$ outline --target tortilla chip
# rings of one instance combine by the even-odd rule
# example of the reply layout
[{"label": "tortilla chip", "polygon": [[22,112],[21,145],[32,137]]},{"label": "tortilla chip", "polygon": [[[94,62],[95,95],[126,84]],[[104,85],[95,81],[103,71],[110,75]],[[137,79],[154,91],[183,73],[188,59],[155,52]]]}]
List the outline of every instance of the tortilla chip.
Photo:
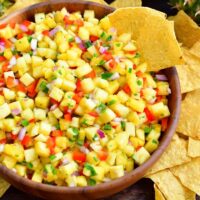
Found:
[{"label": "tortilla chip", "polygon": [[156,172],[160,171],[164,169],[170,168],[177,165],[181,165],[182,164],[190,161],[191,159],[187,154],[187,141],[181,138],[176,134],[175,134],[172,139],[171,143],[170,144],[159,160],[147,173],[147,175],[152,174]]},{"label": "tortilla chip", "polygon": [[191,191],[182,185],[174,175],[168,170],[164,170],[149,176],[149,178],[153,180],[153,181],[157,186],[164,196],[165,196],[166,200],[195,200],[195,193]]},{"label": "tortilla chip", "polygon": [[190,50],[191,53],[200,58],[200,40],[198,41],[194,44]]},{"label": "tortilla chip", "polygon": [[156,185],[157,184],[154,184],[155,196],[155,200],[167,200],[165,198],[159,189]]},{"label": "tortilla chip", "polygon": [[5,180],[0,177],[0,199],[6,191],[7,191],[10,186],[10,184],[5,181]]},{"label": "tortilla chip", "polygon": [[196,90],[187,94],[185,98],[182,102],[181,107],[181,112],[178,125],[177,128],[177,132],[179,132],[185,135],[198,139],[200,139],[200,108],[199,104],[200,94],[200,89]]},{"label": "tortilla chip", "polygon": [[142,6],[142,1],[140,0],[127,0],[129,1],[125,0],[115,0],[114,2],[109,5],[116,8],[129,7],[133,7]]},{"label": "tortilla chip", "polygon": [[141,54],[141,60],[147,62],[149,65],[148,71],[156,71],[179,64],[182,64],[182,57],[181,59],[182,53],[180,47],[176,39],[174,31],[173,22],[169,21],[165,18],[165,14],[160,12],[153,9],[142,7],[134,7],[132,8],[121,8],[110,14],[109,16],[112,26],[116,28],[119,34],[126,33],[131,33],[133,40],[135,40],[138,47],[138,50]]},{"label": "tortilla chip", "polygon": [[176,35],[178,39],[179,42],[183,43],[183,45],[189,48],[191,48],[197,41],[200,37],[200,28],[185,12],[181,10],[181,11],[177,12],[179,13],[174,17],[174,22]]},{"label": "tortilla chip", "polygon": [[200,158],[196,158],[191,161],[191,162],[178,166],[175,167],[171,169],[172,173],[179,178],[181,182],[184,186],[188,188],[199,195],[200,195]]},{"label": "tortilla chip", "polygon": [[185,65],[180,65],[176,66],[180,82],[181,88],[181,93],[184,93],[192,91],[200,88],[200,57],[197,57],[190,52],[189,50],[182,48],[183,54],[183,58],[185,62]]},{"label": "tortilla chip", "polygon": [[194,158],[195,157],[200,157],[200,140],[196,140],[190,137],[189,136],[188,147],[188,154],[189,156]]}]

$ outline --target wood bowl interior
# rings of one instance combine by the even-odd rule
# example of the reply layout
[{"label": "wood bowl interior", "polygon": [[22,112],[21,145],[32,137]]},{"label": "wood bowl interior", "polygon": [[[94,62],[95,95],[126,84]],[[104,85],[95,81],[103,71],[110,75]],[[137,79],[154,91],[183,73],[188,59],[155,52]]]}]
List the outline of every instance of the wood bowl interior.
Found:
[{"label": "wood bowl interior", "polygon": [[[176,69],[173,67],[162,71],[167,75],[172,93],[169,97],[169,106],[171,113],[168,129],[166,131],[161,137],[160,144],[157,150],[152,154],[150,159],[141,166],[128,173],[124,176],[120,178],[107,183],[100,184],[96,186],[80,187],[71,188],[69,187],[53,186],[34,182],[19,176],[12,171],[1,165],[0,166],[0,175],[4,178],[10,183],[14,186],[19,189],[37,196],[51,200],[57,199],[61,200],[68,199],[85,200],[92,199],[96,199],[106,197],[118,192],[126,188],[137,181],[143,177],[146,172],[160,157],[166,148],[168,146],[175,131],[180,111],[180,107],[181,97],[179,81]],[[16,22],[17,23],[21,22],[26,19],[33,19],[34,13],[44,12],[46,13],[62,9],[65,6],[70,12],[79,11],[83,12],[84,10],[89,9],[94,10],[98,18],[101,18],[114,11],[114,8],[107,6],[91,2],[87,2],[75,0],[58,0],[56,1],[50,1],[34,5],[24,9],[17,11],[0,21],[0,23]]]}]

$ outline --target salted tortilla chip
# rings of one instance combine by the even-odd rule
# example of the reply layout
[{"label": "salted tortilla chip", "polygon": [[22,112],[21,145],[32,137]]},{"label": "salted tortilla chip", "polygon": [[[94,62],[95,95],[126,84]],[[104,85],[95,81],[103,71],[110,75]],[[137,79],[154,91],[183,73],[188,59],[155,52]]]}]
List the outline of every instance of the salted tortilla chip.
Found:
[{"label": "salted tortilla chip", "polygon": [[189,136],[193,138],[200,139],[200,108],[199,104],[200,94],[200,89],[187,93],[187,94],[185,98],[182,102],[181,107],[181,112],[178,125],[177,128],[177,132],[179,132],[185,135]]},{"label": "salted tortilla chip", "polygon": [[191,47],[190,52],[196,56],[200,58],[200,40],[198,41]]},{"label": "salted tortilla chip", "polygon": [[149,176],[147,175],[152,174],[165,169],[170,168],[177,165],[181,165],[182,164],[190,161],[191,159],[187,154],[187,141],[181,138],[176,134],[175,134],[172,139],[171,143],[170,144],[159,160],[160,161],[156,162],[154,166],[148,171],[146,176]]},{"label": "salted tortilla chip", "polygon": [[177,177],[178,177],[183,185],[199,195],[200,195],[200,158],[194,158],[191,162],[178,166],[175,167],[171,169],[171,172]]},{"label": "salted tortilla chip", "polygon": [[129,7],[133,7],[142,6],[142,1],[140,0],[127,0],[129,1],[125,0],[115,0],[114,2],[109,5],[116,8]]},{"label": "salted tortilla chip", "polygon": [[185,62],[185,64],[183,65],[177,65],[176,67],[178,74],[180,82],[181,88],[181,93],[184,93],[192,91],[200,88],[200,57],[198,57],[194,55],[188,50],[184,48],[182,48],[183,54],[183,58]]},{"label": "salted tortilla chip", "polygon": [[182,64],[182,53],[179,45],[176,39],[174,31],[173,22],[169,21],[165,18],[165,14],[150,8],[140,7],[135,7],[131,8],[121,8],[110,14],[109,16],[112,26],[116,28],[119,34],[126,33],[131,33],[134,41],[135,39],[138,49],[141,54],[141,60],[147,62],[149,65],[148,71],[156,71],[179,64]]},{"label": "salted tortilla chip", "polygon": [[5,181],[5,180],[0,177],[0,199],[6,191],[7,191],[10,186],[10,184]]},{"label": "salted tortilla chip", "polygon": [[200,140],[192,139],[194,138],[189,137],[188,146],[188,154],[189,156],[194,158],[195,157],[200,157]]},{"label": "salted tortilla chip", "polygon": [[157,184],[154,184],[155,196],[155,200],[166,200],[164,196],[156,185]]},{"label": "salted tortilla chip", "polygon": [[155,183],[166,199],[167,200],[195,200],[195,193],[191,191],[182,185],[174,175],[167,169],[168,170],[164,170],[157,173],[149,176],[150,179]]},{"label": "salted tortilla chip", "polygon": [[183,43],[183,45],[189,48],[190,48],[199,40],[200,36],[200,28],[185,12],[181,10],[181,11],[177,12],[179,13],[174,17],[174,22],[176,35],[178,39],[179,42]]}]

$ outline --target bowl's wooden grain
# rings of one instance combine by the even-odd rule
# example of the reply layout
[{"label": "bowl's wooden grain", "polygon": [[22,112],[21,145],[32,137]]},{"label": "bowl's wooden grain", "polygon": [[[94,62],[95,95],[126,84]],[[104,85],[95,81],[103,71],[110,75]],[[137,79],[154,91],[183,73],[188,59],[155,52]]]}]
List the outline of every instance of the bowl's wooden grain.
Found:
[{"label": "bowl's wooden grain", "polygon": [[[177,73],[175,68],[170,68],[162,71],[167,75],[172,93],[169,97],[169,105],[171,113],[169,124],[167,131],[163,135],[158,149],[154,152],[149,160],[141,166],[137,168],[131,172],[126,174],[125,176],[113,181],[95,186],[91,187],[74,187],[76,188],[64,187],[52,186],[44,184],[34,182],[16,175],[14,172],[1,165],[0,166],[0,175],[4,178],[14,186],[19,189],[37,196],[51,200],[57,199],[61,200],[68,199],[85,200],[102,198],[111,195],[120,191],[134,183],[143,177],[147,170],[157,161],[164,151],[168,145],[175,131],[180,111],[180,106],[181,98],[179,81]],[[33,19],[34,14],[40,12],[49,12],[59,10],[65,6],[70,12],[76,11],[80,11],[82,12],[87,9],[91,9],[95,11],[97,17],[101,18],[115,10],[113,8],[95,3],[89,2],[83,2],[76,0],[58,0],[56,1],[50,1],[43,3],[37,4],[16,12],[3,19],[0,23],[17,22],[21,22],[25,19]]]}]

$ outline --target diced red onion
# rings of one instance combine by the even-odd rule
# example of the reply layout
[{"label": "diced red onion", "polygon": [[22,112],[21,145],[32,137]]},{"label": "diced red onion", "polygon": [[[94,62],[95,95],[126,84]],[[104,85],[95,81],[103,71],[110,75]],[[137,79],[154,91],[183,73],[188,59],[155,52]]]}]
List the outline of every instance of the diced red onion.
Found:
[{"label": "diced red onion", "polygon": [[97,132],[100,137],[100,138],[104,138],[105,136],[104,132],[103,131],[99,129],[98,131],[97,129]]},{"label": "diced red onion", "polygon": [[69,160],[66,158],[65,157],[62,161],[62,165],[66,165],[69,164]]},{"label": "diced red onion", "polygon": [[49,36],[52,37],[60,30],[56,27],[57,28],[52,29],[49,33]]},{"label": "diced red onion", "polygon": [[18,138],[21,142],[22,141],[24,137],[26,132],[26,128],[24,127],[22,128],[21,128],[20,132],[19,130]]},{"label": "diced red onion", "polygon": [[5,46],[5,42],[0,40],[0,44],[1,46]]},{"label": "diced red onion", "polygon": [[110,32],[115,33],[117,31],[116,28],[112,27],[109,29]]},{"label": "diced red onion", "polygon": [[51,130],[52,131],[58,130],[55,128],[57,127],[52,127]]},{"label": "diced red onion", "polygon": [[79,44],[83,42],[82,41],[79,37],[76,36],[75,38],[75,42]]},{"label": "diced red onion", "polygon": [[20,27],[20,28],[23,32],[27,32],[28,30],[28,29],[25,25],[21,24]]},{"label": "diced red onion", "polygon": [[11,64],[9,65],[13,65],[11,66],[16,65],[17,61],[16,62],[16,57],[15,56],[11,56],[13,57],[11,58],[9,63]]},{"label": "diced red onion", "polygon": [[114,58],[117,63],[120,63],[120,57],[119,56],[115,56]]},{"label": "diced red onion", "polygon": [[118,117],[116,117],[116,118],[112,120],[115,122],[119,122],[123,121],[123,119]]},{"label": "diced red onion", "polygon": [[111,80],[115,80],[120,78],[120,76],[118,72],[116,72],[108,79]]},{"label": "diced red onion", "polygon": [[79,47],[82,51],[86,51],[86,49],[83,43],[81,43],[80,42]]},{"label": "diced red onion", "polygon": [[32,50],[36,50],[37,48],[37,41],[38,43],[37,39],[32,39],[31,42],[31,48]]},{"label": "diced red onion", "polygon": [[154,104],[156,100],[156,98],[152,99],[148,102],[151,104]]},{"label": "diced red onion", "polygon": [[99,124],[95,124],[93,125],[97,128],[100,128],[100,125]]},{"label": "diced red onion", "polygon": [[54,66],[53,69],[53,71],[56,71],[58,68],[58,66]]},{"label": "diced red onion", "polygon": [[168,88],[168,93],[171,94],[171,90],[172,89]]},{"label": "diced red onion", "polygon": [[73,172],[71,175],[74,176],[79,176],[80,175],[78,171]]},{"label": "diced red onion", "polygon": [[50,107],[50,111],[52,111],[56,109],[57,108],[57,104],[55,104]]},{"label": "diced red onion", "polygon": [[14,109],[11,111],[13,115],[18,115],[22,112],[18,109]]},{"label": "diced red onion", "polygon": [[14,43],[18,40],[17,39],[13,37],[9,40],[13,43]]},{"label": "diced red onion", "polygon": [[0,144],[0,152],[1,154],[4,150],[5,144]]},{"label": "diced red onion", "polygon": [[156,74],[156,79],[160,81],[167,81],[168,80],[167,76],[166,76],[162,74]]},{"label": "diced red onion", "polygon": [[87,154],[89,153],[89,151],[85,146],[81,146],[80,149],[81,152]]},{"label": "diced red onion", "polygon": [[102,45],[99,49],[99,51],[102,55],[103,54],[108,50],[108,47],[103,47]]}]

